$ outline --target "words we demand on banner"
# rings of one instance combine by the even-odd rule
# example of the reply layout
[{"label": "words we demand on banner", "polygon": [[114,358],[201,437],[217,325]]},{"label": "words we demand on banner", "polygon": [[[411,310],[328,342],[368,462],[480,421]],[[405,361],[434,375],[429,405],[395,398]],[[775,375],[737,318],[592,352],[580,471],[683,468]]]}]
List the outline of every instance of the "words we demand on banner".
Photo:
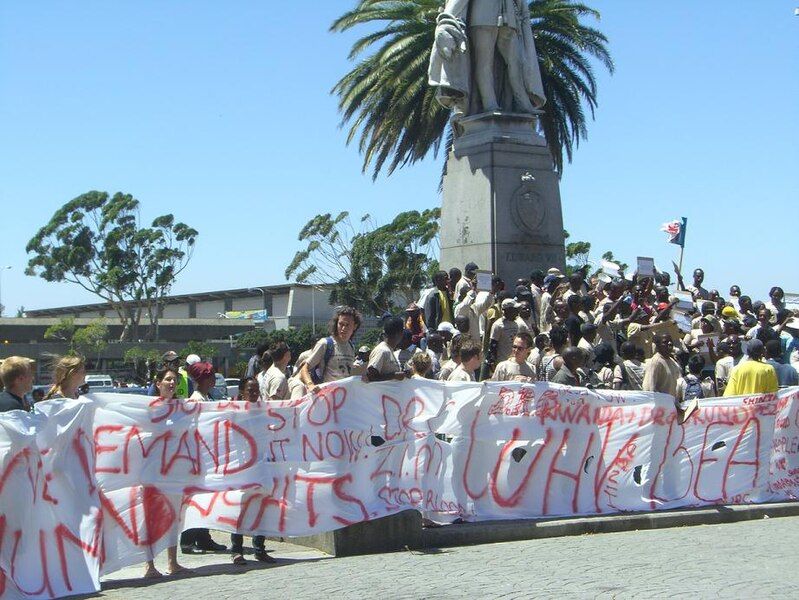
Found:
[{"label": "words we demand on banner", "polygon": [[446,383],[418,380],[368,384],[352,379],[325,386],[320,394],[295,402],[244,403],[234,402],[205,403],[108,394],[40,403],[36,414],[13,412],[0,416],[0,597],[49,598],[99,590],[99,575],[146,560],[176,542],[183,528],[201,527],[246,534],[293,536],[323,532],[413,508],[442,524],[460,518],[469,521],[652,510],[723,503],[747,503],[796,499],[799,488],[799,387],[761,396],[707,399],[685,425],[677,421],[672,397],[653,393],[596,391],[548,384]]}]

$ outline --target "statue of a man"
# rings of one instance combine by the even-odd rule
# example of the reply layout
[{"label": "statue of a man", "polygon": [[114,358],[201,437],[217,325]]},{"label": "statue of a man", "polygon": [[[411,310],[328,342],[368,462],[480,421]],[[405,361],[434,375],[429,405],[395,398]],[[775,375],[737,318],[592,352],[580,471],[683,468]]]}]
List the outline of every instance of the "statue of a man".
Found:
[{"label": "statue of a man", "polygon": [[545,104],[545,99],[531,27],[529,9],[525,0],[448,0],[437,21],[436,36],[429,71],[429,84],[438,87],[438,100],[444,106],[454,109],[457,114],[473,114],[496,111],[531,113]]}]

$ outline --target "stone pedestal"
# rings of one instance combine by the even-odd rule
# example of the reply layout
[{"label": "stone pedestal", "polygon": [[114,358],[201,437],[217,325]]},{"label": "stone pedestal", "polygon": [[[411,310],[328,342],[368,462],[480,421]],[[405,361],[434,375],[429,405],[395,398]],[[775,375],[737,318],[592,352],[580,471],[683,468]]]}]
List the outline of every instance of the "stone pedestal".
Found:
[{"label": "stone pedestal", "polygon": [[458,134],[448,160],[444,179],[441,227],[441,268],[447,270],[452,267],[462,268],[472,260],[482,269],[491,270],[502,277],[510,289],[517,278],[529,278],[531,270],[555,266],[563,270],[565,263],[563,227],[558,178],[553,168],[552,159],[544,140],[535,130],[536,115],[497,113],[486,113],[453,121]]}]

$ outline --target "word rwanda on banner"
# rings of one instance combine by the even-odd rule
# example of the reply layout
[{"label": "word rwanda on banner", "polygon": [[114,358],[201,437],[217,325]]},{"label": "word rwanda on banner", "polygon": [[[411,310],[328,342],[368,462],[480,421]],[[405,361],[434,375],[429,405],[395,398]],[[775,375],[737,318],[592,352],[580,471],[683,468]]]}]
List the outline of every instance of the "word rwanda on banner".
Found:
[{"label": "word rwanda on banner", "polygon": [[[246,534],[297,536],[327,531],[412,508],[439,522],[622,512],[724,503],[745,503],[796,499],[799,488],[799,387],[763,396],[707,399],[685,425],[678,422],[671,397],[653,393],[594,391],[548,384],[446,383],[416,380],[368,384],[352,379],[326,385],[320,394],[297,401],[258,403],[173,401],[102,393],[77,400],[55,400],[37,404],[37,413],[12,412],[0,416],[0,595],[4,598],[50,598],[99,590],[99,575],[146,560],[176,542],[182,529],[199,526]],[[449,443],[434,437],[446,433]]]}]

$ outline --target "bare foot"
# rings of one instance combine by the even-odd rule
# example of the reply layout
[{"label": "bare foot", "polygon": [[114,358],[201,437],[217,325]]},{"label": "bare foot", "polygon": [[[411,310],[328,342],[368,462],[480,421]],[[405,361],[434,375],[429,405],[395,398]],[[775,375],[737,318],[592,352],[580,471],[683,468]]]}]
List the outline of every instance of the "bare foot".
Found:
[{"label": "bare foot", "polygon": [[167,569],[167,573],[169,576],[184,575],[190,574],[194,571],[176,563],[175,565],[171,566]]},{"label": "bare foot", "polygon": [[147,567],[144,575],[144,579],[155,579],[163,577],[162,573],[157,570],[153,564]]}]

